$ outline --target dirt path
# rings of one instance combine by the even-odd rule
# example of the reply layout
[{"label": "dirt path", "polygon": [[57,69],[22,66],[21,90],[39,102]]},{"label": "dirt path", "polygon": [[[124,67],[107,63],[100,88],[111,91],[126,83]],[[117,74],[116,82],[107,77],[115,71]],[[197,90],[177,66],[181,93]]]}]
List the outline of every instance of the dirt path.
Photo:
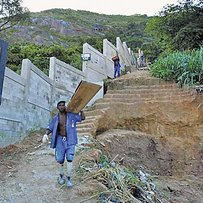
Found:
[{"label": "dirt path", "polygon": [[[66,188],[66,186],[61,186],[57,184],[57,165],[55,161],[54,154],[54,150],[50,149],[48,145],[41,145],[41,134],[36,133],[32,135],[23,142],[17,145],[13,145],[8,147],[1,150],[1,164],[0,169],[1,173],[0,182],[0,202],[5,203],[32,203],[61,202],[78,203],[88,198],[86,194],[91,193],[92,188],[94,188],[94,184],[92,182],[88,187],[85,183],[82,185],[76,181],[76,176],[74,179],[75,186],[71,189]],[[90,200],[88,202],[94,201],[96,200]]]}]

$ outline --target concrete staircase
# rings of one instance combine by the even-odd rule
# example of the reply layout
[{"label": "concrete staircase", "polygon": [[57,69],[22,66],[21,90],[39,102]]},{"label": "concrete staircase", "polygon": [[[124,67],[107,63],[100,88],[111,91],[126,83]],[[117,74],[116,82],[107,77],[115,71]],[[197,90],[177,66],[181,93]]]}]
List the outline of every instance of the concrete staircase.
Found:
[{"label": "concrete staircase", "polygon": [[159,102],[157,103],[163,102],[170,103],[187,101],[193,99],[192,95],[194,95],[194,93],[189,90],[183,90],[179,88],[178,88],[176,84],[168,84],[164,85],[160,84],[161,85],[152,85],[148,86],[144,85],[136,86],[124,86],[124,88],[120,90],[108,90],[106,96],[105,94],[104,98],[96,102],[94,106],[95,109],[102,109],[110,105],[114,105],[122,103],[129,104],[146,103],[146,105],[149,104],[153,102]]},{"label": "concrete staircase", "polygon": [[[148,71],[142,71],[143,74],[139,77],[140,72],[139,70],[137,75],[135,70],[134,77],[129,74],[117,79],[115,79],[109,82],[107,92],[102,99],[97,100],[90,110],[85,110],[86,120],[79,124],[78,125],[78,133],[80,137],[86,135],[90,136],[95,135],[97,130],[98,124],[100,119],[105,116],[105,112],[110,109],[115,107],[115,106],[120,104],[125,105],[133,105],[135,109],[141,103],[147,105],[154,103],[170,103],[168,104],[176,103],[191,102],[195,97],[194,92],[190,90],[186,90],[179,88],[177,84],[164,81],[157,78],[150,77]],[[129,75],[129,78],[126,77]]]},{"label": "concrete staircase", "polygon": [[99,119],[101,119],[105,113],[106,110],[108,110],[108,105],[101,109],[93,109],[85,110],[85,115],[86,119],[80,123],[77,124],[77,130],[79,138],[84,136],[88,137],[89,135],[91,138],[93,134],[94,136],[96,132]]}]

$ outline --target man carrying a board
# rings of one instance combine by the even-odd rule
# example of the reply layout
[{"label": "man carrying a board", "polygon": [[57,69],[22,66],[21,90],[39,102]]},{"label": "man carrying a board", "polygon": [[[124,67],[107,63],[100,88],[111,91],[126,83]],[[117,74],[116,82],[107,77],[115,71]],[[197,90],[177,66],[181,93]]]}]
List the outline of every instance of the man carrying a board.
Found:
[{"label": "man carrying a board", "polygon": [[[71,176],[72,170],[72,162],[74,158],[75,150],[75,146],[78,142],[76,126],[76,123],[86,119],[82,110],[78,113],[74,113],[70,111],[68,107],[65,106],[65,101],[59,101],[57,104],[58,113],[52,120],[48,126],[46,130],[46,132],[42,139],[43,144],[44,143],[48,141],[48,135],[52,132],[50,148],[55,148],[55,156],[57,163],[59,163],[60,170],[59,171],[58,183],[62,185],[66,183],[68,188],[72,186]],[[66,157],[67,163],[67,172],[65,176],[64,172],[64,163]]]},{"label": "man carrying a board", "polygon": [[[66,108],[65,101],[59,101],[57,104],[58,114],[53,118],[51,122],[47,128],[42,140],[44,142],[48,142],[48,135],[52,132],[51,143],[50,147],[55,149],[55,157],[60,166],[60,171],[58,181],[59,184],[64,184],[65,180],[68,187],[72,186],[71,176],[72,168],[72,162],[74,157],[75,151],[75,146],[78,142],[76,126],[76,123],[81,121],[85,119],[83,111],[81,111],[96,94],[100,90],[102,86],[92,83],[85,81],[81,81],[76,89]],[[63,167],[64,163],[66,157],[67,163],[67,173],[65,177],[64,173],[64,169]]]}]

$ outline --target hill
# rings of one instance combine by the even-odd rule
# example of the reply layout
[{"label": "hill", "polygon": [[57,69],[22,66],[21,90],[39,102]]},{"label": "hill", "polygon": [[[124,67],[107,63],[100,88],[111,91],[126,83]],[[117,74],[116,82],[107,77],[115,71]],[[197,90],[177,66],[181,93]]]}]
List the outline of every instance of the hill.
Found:
[{"label": "hill", "polygon": [[47,45],[56,44],[56,43],[65,46],[69,46],[70,43],[78,40],[78,38],[82,41],[91,41],[92,38],[98,38],[102,39],[107,38],[111,41],[111,40],[115,41],[115,37],[119,36],[124,41],[126,41],[129,47],[137,47],[141,46],[142,38],[144,38],[144,31],[145,25],[148,19],[147,15],[134,15],[130,16],[118,15],[108,15],[95,13],[87,11],[67,9],[53,9],[30,14],[30,19],[22,24],[17,25],[11,29],[4,32],[0,33],[0,37],[5,40],[12,44],[18,42],[23,43],[27,42],[30,43]]}]

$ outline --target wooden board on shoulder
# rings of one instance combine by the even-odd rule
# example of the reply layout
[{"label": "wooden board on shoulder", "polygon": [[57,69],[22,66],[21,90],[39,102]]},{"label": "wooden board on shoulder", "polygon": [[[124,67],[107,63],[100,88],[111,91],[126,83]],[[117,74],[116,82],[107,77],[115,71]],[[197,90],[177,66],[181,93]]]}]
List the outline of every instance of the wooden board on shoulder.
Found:
[{"label": "wooden board on shoulder", "polygon": [[88,103],[96,94],[101,88],[102,86],[92,83],[84,81],[81,81],[75,91],[75,92],[71,98],[67,106],[68,110],[69,111],[75,113],[79,113]]}]

